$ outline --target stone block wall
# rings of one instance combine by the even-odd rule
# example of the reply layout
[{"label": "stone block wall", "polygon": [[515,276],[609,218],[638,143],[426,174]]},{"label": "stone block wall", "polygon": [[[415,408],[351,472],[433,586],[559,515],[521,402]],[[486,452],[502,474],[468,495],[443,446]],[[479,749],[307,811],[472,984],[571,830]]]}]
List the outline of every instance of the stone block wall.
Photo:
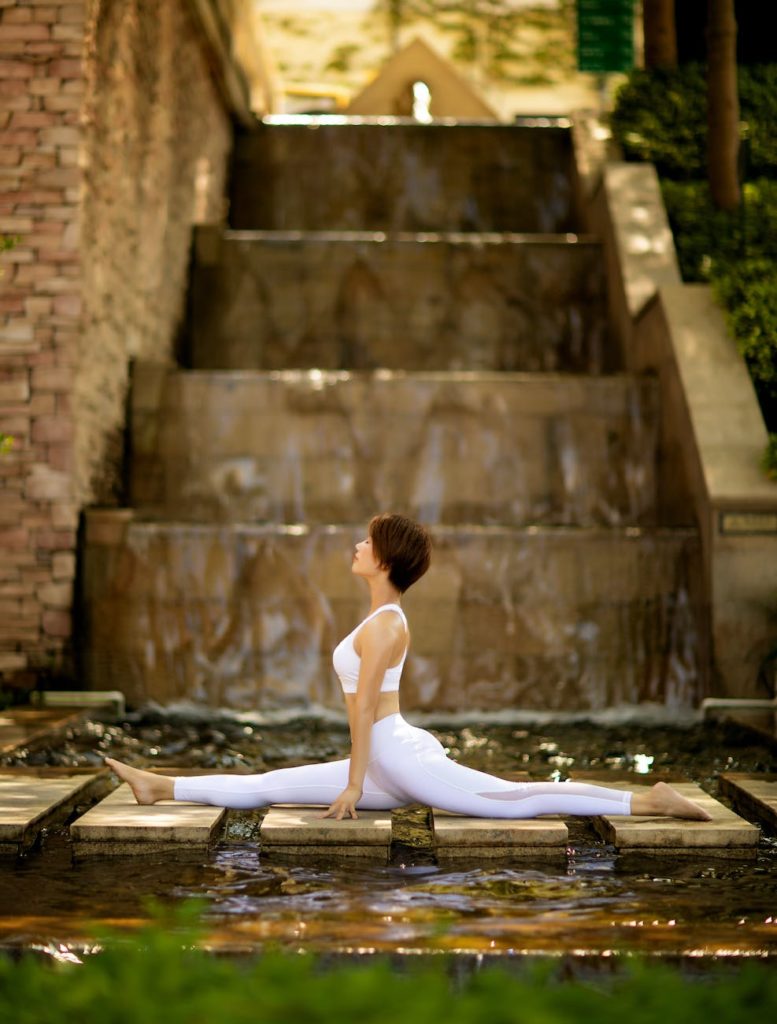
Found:
[{"label": "stone block wall", "polygon": [[123,436],[129,363],[136,355],[170,361],[183,308],[191,226],[223,217],[224,176],[232,135],[230,114],[215,81],[207,46],[187,0],[0,0],[0,234],[18,239],[14,249],[0,256],[0,432],[13,436],[13,450],[0,457],[0,677],[20,684],[31,683],[35,669],[68,669],[77,528],[81,509],[88,503],[114,504],[120,496]]}]

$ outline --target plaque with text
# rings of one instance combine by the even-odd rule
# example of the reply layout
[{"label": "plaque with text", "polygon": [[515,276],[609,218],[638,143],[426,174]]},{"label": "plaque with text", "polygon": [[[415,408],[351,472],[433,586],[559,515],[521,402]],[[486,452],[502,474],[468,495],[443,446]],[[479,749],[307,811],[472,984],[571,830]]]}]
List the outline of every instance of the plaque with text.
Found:
[{"label": "plaque with text", "polygon": [[579,70],[599,73],[630,71],[634,63],[634,0],[577,0],[577,61]]},{"label": "plaque with text", "polygon": [[777,512],[756,512],[744,511],[742,512],[726,512],[720,514],[719,526],[721,534],[734,535],[777,534]]}]

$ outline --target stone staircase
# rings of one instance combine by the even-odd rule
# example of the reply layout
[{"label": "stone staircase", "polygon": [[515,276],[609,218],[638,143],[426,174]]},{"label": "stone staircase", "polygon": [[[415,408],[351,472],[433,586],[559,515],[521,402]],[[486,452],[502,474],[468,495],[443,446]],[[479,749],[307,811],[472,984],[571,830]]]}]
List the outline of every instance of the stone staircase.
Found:
[{"label": "stone staircase", "polygon": [[563,127],[308,122],[264,124],[237,142],[229,228],[202,228],[195,239],[184,369],[136,366],[131,409],[130,513],[89,512],[83,562],[85,637],[83,664],[92,685],[122,689],[130,700],[189,700],[246,709],[341,704],[329,662],[331,649],[364,610],[364,595],[349,574],[351,548],[375,510],[403,510],[433,525],[437,546],[433,570],[406,598],[415,641],[403,684],[406,709],[575,711],[651,701],[672,706],[694,706],[705,691],[707,669],[699,543],[694,529],[661,521],[655,486],[660,413],[654,381],[621,373],[607,335],[605,272],[599,243],[575,233],[570,139]]}]

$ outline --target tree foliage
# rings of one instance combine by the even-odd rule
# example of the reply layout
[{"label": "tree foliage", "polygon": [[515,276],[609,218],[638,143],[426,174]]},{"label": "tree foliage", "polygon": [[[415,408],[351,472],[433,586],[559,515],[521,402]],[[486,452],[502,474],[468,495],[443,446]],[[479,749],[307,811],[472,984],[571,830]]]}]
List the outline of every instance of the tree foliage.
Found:
[{"label": "tree foliage", "polygon": [[[727,311],[728,322],[751,373],[768,431],[777,432],[777,201],[777,140],[773,127],[777,120],[777,65],[757,65],[739,68],[739,89],[746,146],[740,168],[743,182],[741,204],[735,211],[720,210],[713,201],[705,173],[706,127],[704,67],[699,65],[684,65],[675,70],[634,71],[616,97],[612,120],[613,134],[627,159],[648,160],[656,164],[684,281],[709,281]],[[773,441],[765,458],[772,472],[777,472],[777,445]]]}]

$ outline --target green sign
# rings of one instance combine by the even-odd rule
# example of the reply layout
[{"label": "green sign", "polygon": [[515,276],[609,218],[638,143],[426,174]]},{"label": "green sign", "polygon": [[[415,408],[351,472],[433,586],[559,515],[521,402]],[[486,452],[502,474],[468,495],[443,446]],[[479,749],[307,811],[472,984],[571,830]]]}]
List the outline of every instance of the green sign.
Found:
[{"label": "green sign", "polygon": [[633,38],[634,0],[577,0],[577,49],[579,70],[600,73],[626,71],[632,68],[634,61],[634,51]]}]

